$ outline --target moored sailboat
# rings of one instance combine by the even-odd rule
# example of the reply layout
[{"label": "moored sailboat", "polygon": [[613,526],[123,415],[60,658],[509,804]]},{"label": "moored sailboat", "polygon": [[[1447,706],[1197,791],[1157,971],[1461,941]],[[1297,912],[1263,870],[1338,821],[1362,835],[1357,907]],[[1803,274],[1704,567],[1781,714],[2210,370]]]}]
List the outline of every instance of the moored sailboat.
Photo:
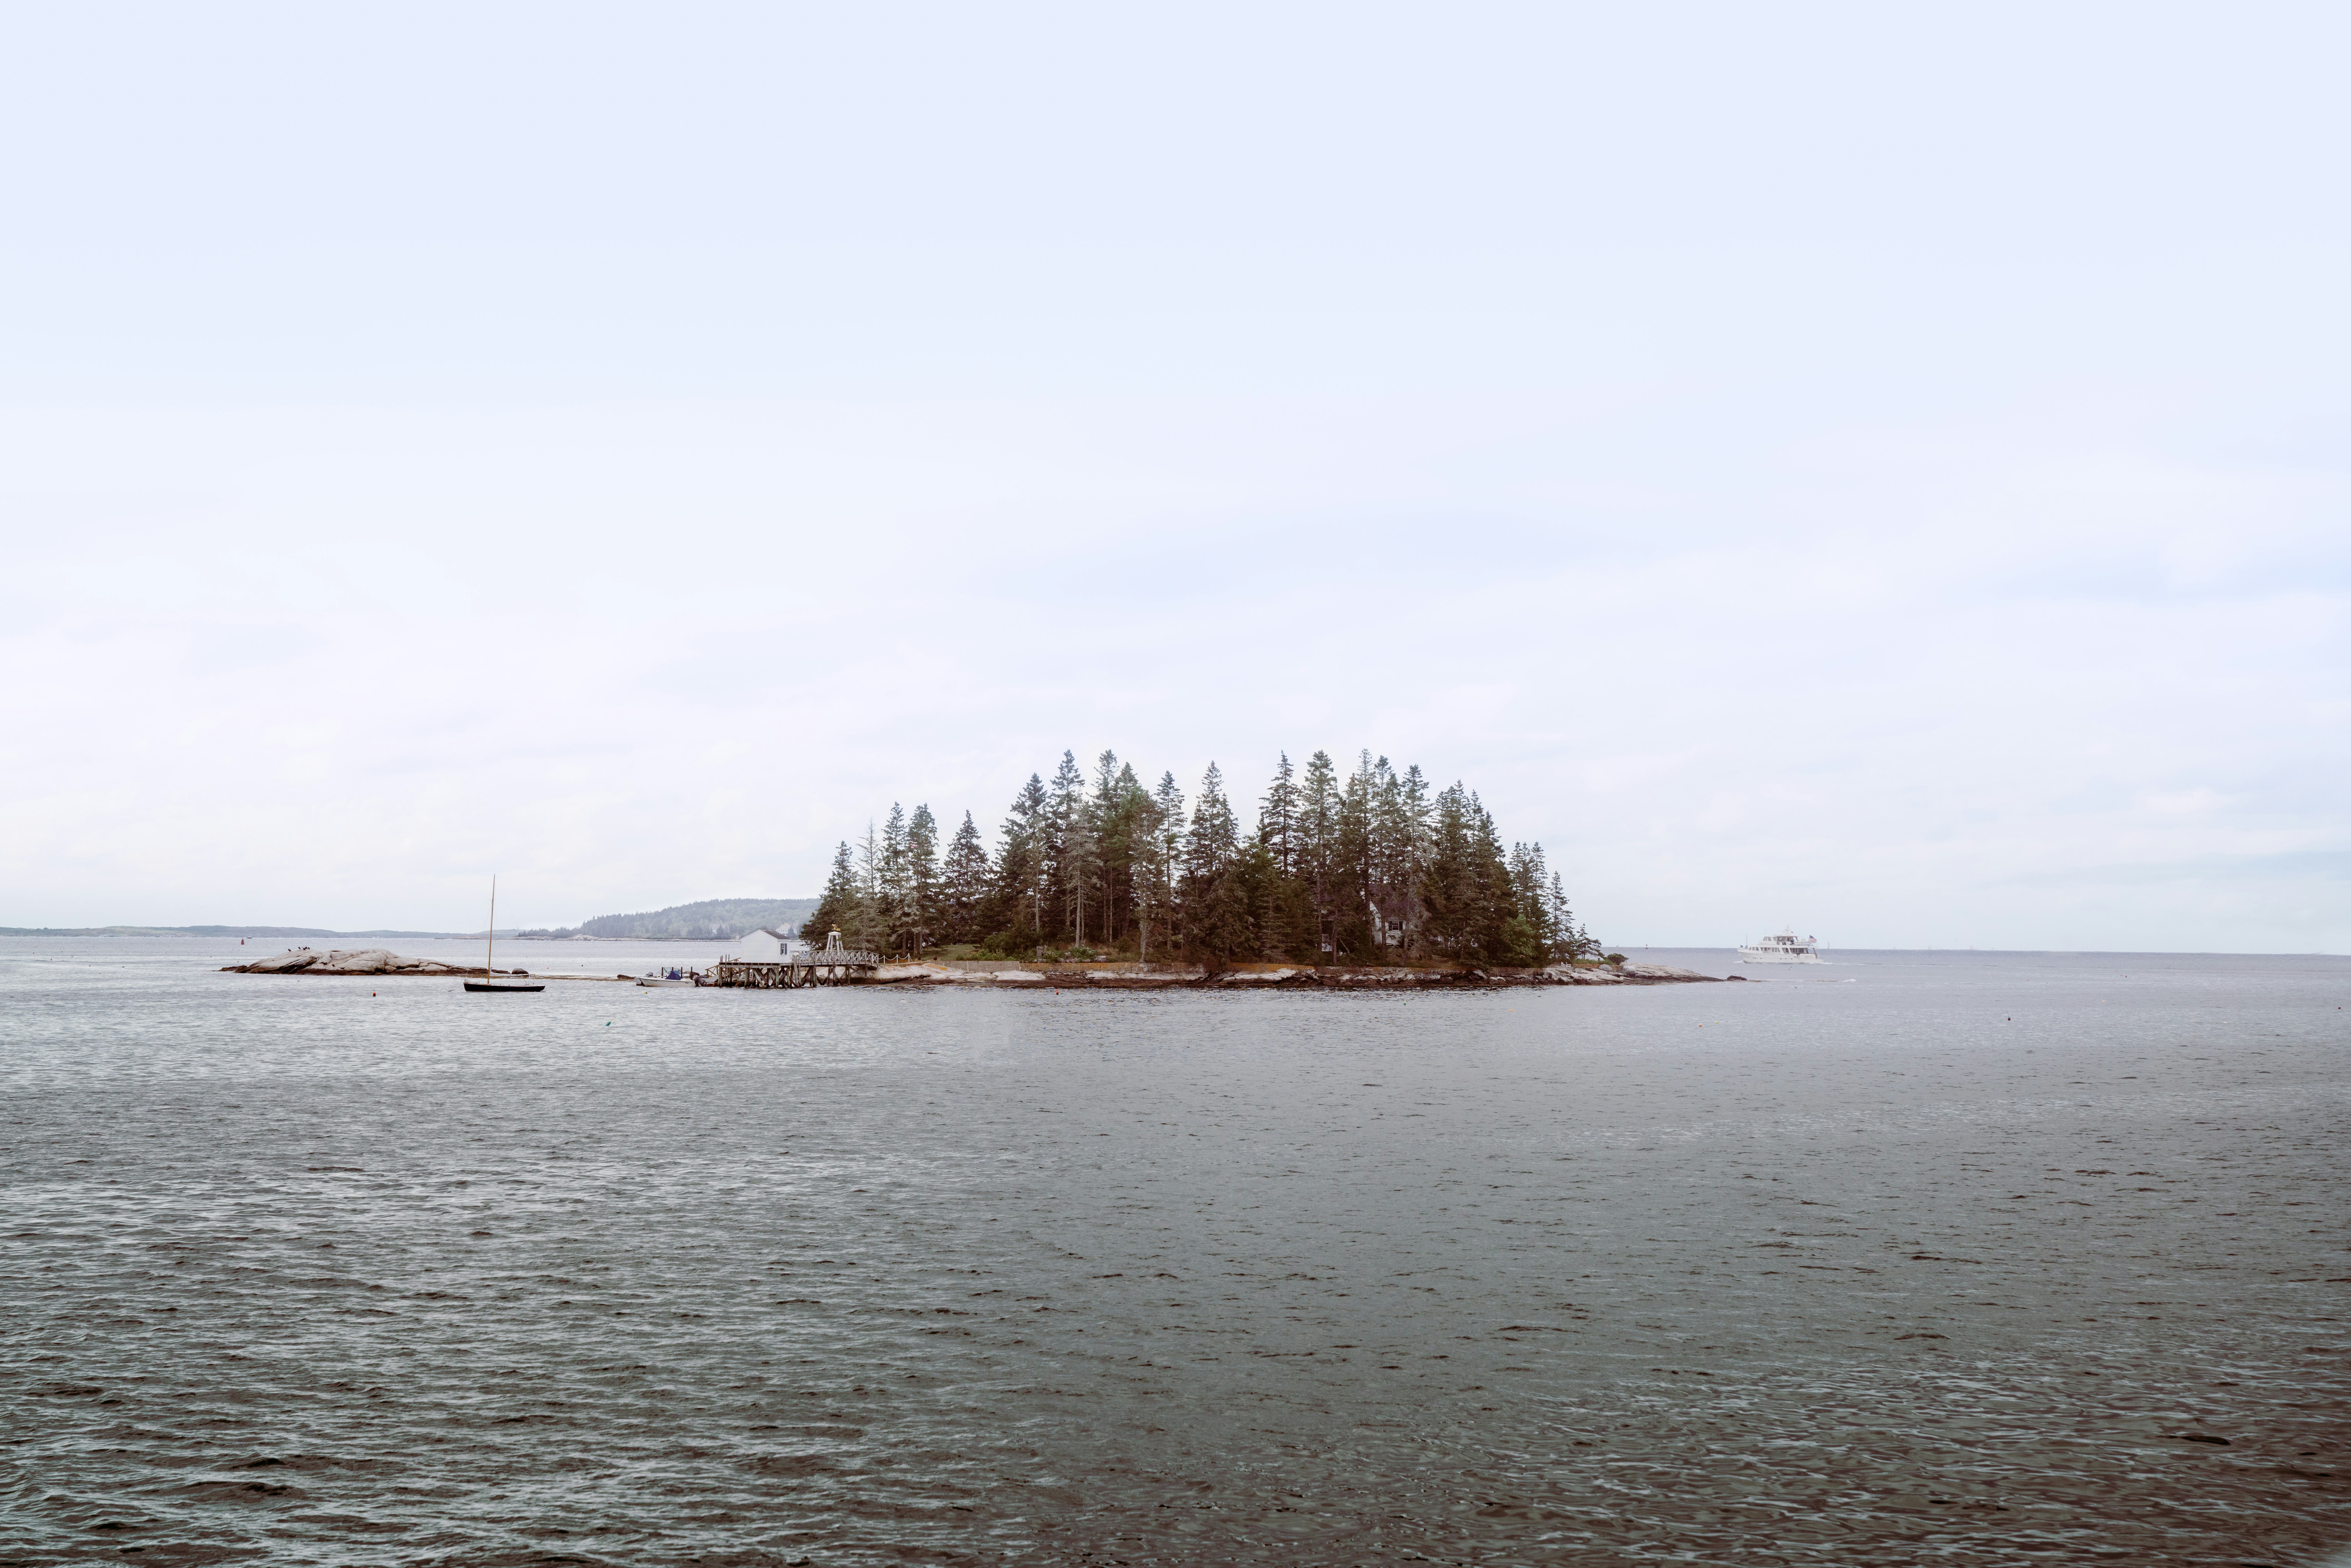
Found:
[{"label": "moored sailboat", "polygon": [[464,989],[470,993],[528,993],[544,991],[545,986],[540,983],[517,983],[511,981],[501,982],[496,979],[494,967],[496,878],[494,874],[490,896],[490,926],[486,936],[485,967],[485,978],[479,981],[468,979],[464,982]]}]

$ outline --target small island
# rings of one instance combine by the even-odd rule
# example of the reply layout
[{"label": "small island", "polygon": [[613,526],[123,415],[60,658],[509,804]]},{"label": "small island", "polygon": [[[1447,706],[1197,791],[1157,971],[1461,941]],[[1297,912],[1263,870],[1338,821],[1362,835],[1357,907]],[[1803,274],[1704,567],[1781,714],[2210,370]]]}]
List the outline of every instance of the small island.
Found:
[{"label": "small island", "polygon": [[844,945],[882,960],[872,977],[956,981],[969,974],[1019,986],[1037,975],[1087,975],[1087,985],[1206,982],[1246,987],[1480,983],[1573,984],[1708,977],[1608,956],[1573,916],[1562,876],[1548,868],[1541,842],[1506,841],[1478,795],[1460,782],[1438,789],[1419,769],[1364,751],[1344,777],[1327,751],[1315,751],[1300,770],[1282,754],[1249,823],[1229,797],[1221,769],[1211,761],[1188,800],[1171,771],[1147,789],[1133,766],[1104,749],[1088,772],[1066,749],[1050,780],[1033,772],[1009,804],[991,846],[967,810],[946,840],[929,805],[891,806],[882,824],[839,846],[820,900],[801,928],[818,944],[837,930]]},{"label": "small island", "polygon": [[[779,990],[814,985],[1368,990],[1711,981],[1719,977],[1609,954],[1573,916],[1562,875],[1549,869],[1541,842],[1506,840],[1478,794],[1460,782],[1434,788],[1420,768],[1363,751],[1347,775],[1320,749],[1299,770],[1283,753],[1247,825],[1213,761],[1188,799],[1170,771],[1147,789],[1133,766],[1104,749],[1088,773],[1066,749],[1050,780],[1033,772],[1011,800],[991,846],[967,810],[946,841],[931,807],[892,805],[882,823],[839,845],[817,901],[712,901],[643,916],[603,916],[583,927],[523,935],[570,938],[718,934],[726,917],[805,909],[806,945],[758,932],[767,954],[724,956],[691,975],[700,984]],[[320,976],[485,973],[375,949],[319,954],[302,949],[231,967],[239,972]]]}]

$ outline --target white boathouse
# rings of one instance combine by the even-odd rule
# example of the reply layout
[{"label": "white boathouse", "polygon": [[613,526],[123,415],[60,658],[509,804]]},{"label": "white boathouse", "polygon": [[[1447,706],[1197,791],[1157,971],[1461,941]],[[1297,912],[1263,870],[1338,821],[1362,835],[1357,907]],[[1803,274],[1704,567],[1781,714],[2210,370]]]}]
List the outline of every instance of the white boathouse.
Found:
[{"label": "white boathouse", "polygon": [[737,941],[738,956],[743,961],[759,963],[784,963],[795,956],[805,957],[809,951],[807,943],[789,934],[769,928],[760,928],[746,935]]}]

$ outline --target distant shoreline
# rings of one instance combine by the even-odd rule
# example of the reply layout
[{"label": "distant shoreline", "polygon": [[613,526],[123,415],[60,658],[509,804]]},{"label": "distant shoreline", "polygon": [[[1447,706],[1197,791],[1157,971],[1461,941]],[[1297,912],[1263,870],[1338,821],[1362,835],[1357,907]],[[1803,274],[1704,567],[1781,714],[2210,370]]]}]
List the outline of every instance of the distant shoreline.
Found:
[{"label": "distant shoreline", "polygon": [[[1019,989],[1278,989],[1430,990],[1571,986],[1643,985],[1742,980],[1744,976],[1718,977],[1660,963],[1569,961],[1532,969],[1467,965],[1342,967],[1249,963],[1216,967],[1116,961],[1081,963],[951,960],[893,963],[852,971],[830,971],[819,987],[920,989],[940,987]],[[219,973],[358,978],[477,977],[500,976],[547,980],[606,981],[606,976],[516,969],[492,971],[431,959],[403,957],[382,949],[319,952],[303,948],[220,968]],[[721,962],[715,976],[688,970],[698,989],[795,989],[809,984],[809,973],[782,964]]]},{"label": "distant shoreline", "polygon": [[[155,927],[118,925],[106,927],[57,928],[0,927],[0,936],[36,937],[141,937],[266,938],[354,938],[483,941],[490,933],[396,930],[340,931],[279,926],[208,926]],[[496,931],[498,941],[595,942],[676,942],[726,943],[740,937],[682,934],[618,936],[586,935],[546,936],[521,927]]]}]

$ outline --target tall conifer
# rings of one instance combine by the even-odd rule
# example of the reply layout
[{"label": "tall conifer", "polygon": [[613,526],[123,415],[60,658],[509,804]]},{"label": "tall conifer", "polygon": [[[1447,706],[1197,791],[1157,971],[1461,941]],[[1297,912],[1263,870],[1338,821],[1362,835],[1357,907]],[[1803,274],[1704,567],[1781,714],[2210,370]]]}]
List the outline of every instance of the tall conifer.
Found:
[{"label": "tall conifer", "polygon": [[1238,823],[1223,790],[1221,771],[1214,761],[1209,762],[1194,803],[1192,821],[1186,846],[1186,870],[1188,876],[1204,881],[1215,877],[1231,864],[1238,849]]},{"label": "tall conifer", "polygon": [[919,803],[906,827],[906,873],[907,911],[913,948],[918,953],[937,935],[939,884],[936,821],[926,803]]},{"label": "tall conifer", "polygon": [[1293,826],[1298,809],[1298,795],[1292,766],[1285,751],[1280,753],[1277,771],[1261,804],[1258,833],[1271,856],[1275,872],[1284,877],[1295,875]]},{"label": "tall conifer", "polygon": [[801,926],[802,936],[815,946],[824,946],[830,932],[839,929],[847,940],[862,926],[858,913],[860,888],[851,844],[843,840],[839,845],[817,908]]},{"label": "tall conifer", "polygon": [[970,811],[967,810],[947,851],[942,870],[942,902],[944,930],[949,941],[968,943],[984,934],[977,929],[982,906],[987,898],[993,867]]}]

